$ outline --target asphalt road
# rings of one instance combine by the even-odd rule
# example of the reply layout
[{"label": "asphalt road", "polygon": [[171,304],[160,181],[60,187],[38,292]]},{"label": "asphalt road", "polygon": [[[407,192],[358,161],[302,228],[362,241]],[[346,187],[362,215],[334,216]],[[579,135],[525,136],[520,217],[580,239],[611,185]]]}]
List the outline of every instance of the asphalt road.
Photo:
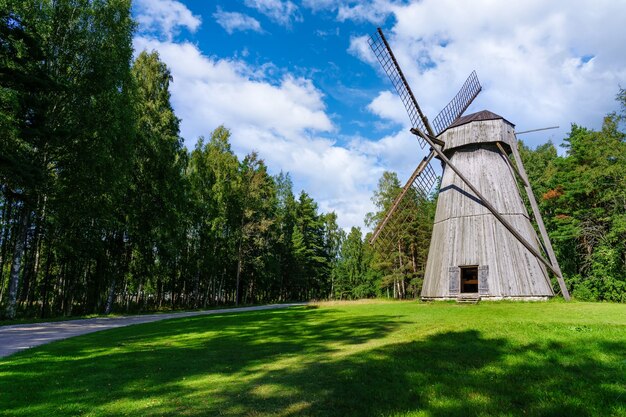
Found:
[{"label": "asphalt road", "polygon": [[131,316],[87,319],[42,323],[0,326],[0,357],[4,357],[26,349],[55,341],[98,331],[120,327],[174,318],[227,313],[276,309],[304,305],[306,303],[289,303],[260,306],[201,311]]}]

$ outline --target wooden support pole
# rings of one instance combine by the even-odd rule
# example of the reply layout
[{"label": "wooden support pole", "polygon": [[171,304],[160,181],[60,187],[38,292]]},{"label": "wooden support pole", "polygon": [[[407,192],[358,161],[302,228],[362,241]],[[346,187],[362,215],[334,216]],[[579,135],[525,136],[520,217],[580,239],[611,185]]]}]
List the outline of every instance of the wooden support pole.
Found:
[{"label": "wooden support pole", "polygon": [[[425,139],[443,162],[459,176],[459,177],[481,201],[482,203],[496,218],[513,236],[543,264],[558,277],[562,277],[559,270],[554,268],[551,263],[544,259],[538,250],[529,243],[495,208],[482,194],[450,161],[447,157],[435,144],[430,137],[426,135],[422,132],[415,128],[411,128],[412,133],[419,135]],[[567,300],[569,300],[569,293],[568,296]]]},{"label": "wooden support pole", "polygon": [[535,220],[537,223],[545,249],[552,265],[557,272],[555,272],[561,291],[565,300],[570,301],[570,295],[565,283],[556,257],[546,229],[533,192],[519,153],[517,140],[516,137],[512,149],[514,158],[520,174],[523,180],[526,192],[528,196]]}]

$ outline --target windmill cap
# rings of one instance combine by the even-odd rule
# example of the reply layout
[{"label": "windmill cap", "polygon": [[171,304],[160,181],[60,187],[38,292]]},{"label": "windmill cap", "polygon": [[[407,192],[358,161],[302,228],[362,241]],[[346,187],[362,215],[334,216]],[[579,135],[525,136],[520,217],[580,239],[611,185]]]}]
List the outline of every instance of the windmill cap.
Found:
[{"label": "windmill cap", "polygon": [[470,114],[458,118],[445,130],[456,127],[476,121],[480,121],[495,120],[501,119],[513,127],[515,127],[515,125],[504,118],[490,111],[486,110],[483,110],[478,112]]}]

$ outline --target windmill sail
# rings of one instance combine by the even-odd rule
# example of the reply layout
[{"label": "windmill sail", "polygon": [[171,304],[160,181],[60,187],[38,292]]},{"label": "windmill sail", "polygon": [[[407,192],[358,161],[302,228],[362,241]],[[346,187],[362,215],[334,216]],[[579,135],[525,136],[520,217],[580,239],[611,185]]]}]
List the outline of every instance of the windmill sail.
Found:
[{"label": "windmill sail", "polygon": [[[410,209],[415,207],[416,199],[425,199],[429,197],[437,181],[437,178],[430,162],[435,153],[431,150],[428,156],[420,163],[383,217],[379,222],[370,240],[371,245],[375,243],[382,246],[395,246],[398,240],[398,233],[403,229],[403,225],[410,222]],[[379,27],[376,33],[370,37],[369,44],[385,72],[394,86],[406,109],[413,127],[430,135],[434,134],[429,122],[421,110],[413,93],[381,29]],[[420,145],[423,149],[426,143],[423,138],[417,136]]]},{"label": "windmill sail", "polygon": [[[407,210],[401,210],[401,205],[404,201],[406,196],[412,189],[415,196],[426,200],[432,193],[435,187],[437,181],[437,177],[430,163],[434,155],[432,150],[429,155],[424,158],[413,173],[403,188],[378,224],[370,239],[371,245],[379,239],[382,241],[388,241],[395,242],[399,228],[397,226],[408,220],[406,217]],[[382,242],[381,246],[389,246],[390,242]]]},{"label": "windmill sail", "polygon": [[[434,136],[434,133],[427,119],[422,112],[413,93],[410,88],[389,45],[380,28],[378,28],[376,33],[370,37],[369,44],[371,48],[396,90],[404,105],[410,120],[413,127]],[[422,149],[427,144],[423,139],[418,137],[419,142]]]},{"label": "windmill sail", "polygon": [[480,92],[482,89],[475,71],[472,72],[460,90],[457,94],[435,118],[433,124],[436,135],[438,135],[450,126],[457,118],[461,116]]}]

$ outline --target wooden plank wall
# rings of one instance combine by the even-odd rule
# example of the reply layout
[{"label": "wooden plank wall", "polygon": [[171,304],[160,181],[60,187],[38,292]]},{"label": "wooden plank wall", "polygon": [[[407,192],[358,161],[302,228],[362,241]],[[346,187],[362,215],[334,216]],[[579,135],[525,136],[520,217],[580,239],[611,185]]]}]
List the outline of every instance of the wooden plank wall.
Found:
[{"label": "wooden plank wall", "polygon": [[[422,293],[422,298],[454,298],[450,291],[455,285],[451,283],[451,268],[467,265],[476,265],[488,267],[485,297],[505,298],[510,297],[545,297],[554,295],[544,266],[520,243],[497,220],[477,199],[460,178],[451,170],[444,170]],[[503,156],[494,144],[498,140],[510,147],[514,144],[513,128],[501,119],[471,123],[451,129],[444,134],[445,148],[451,161],[485,196],[496,208],[528,241],[536,244],[537,238],[520,195],[514,175]]]}]

